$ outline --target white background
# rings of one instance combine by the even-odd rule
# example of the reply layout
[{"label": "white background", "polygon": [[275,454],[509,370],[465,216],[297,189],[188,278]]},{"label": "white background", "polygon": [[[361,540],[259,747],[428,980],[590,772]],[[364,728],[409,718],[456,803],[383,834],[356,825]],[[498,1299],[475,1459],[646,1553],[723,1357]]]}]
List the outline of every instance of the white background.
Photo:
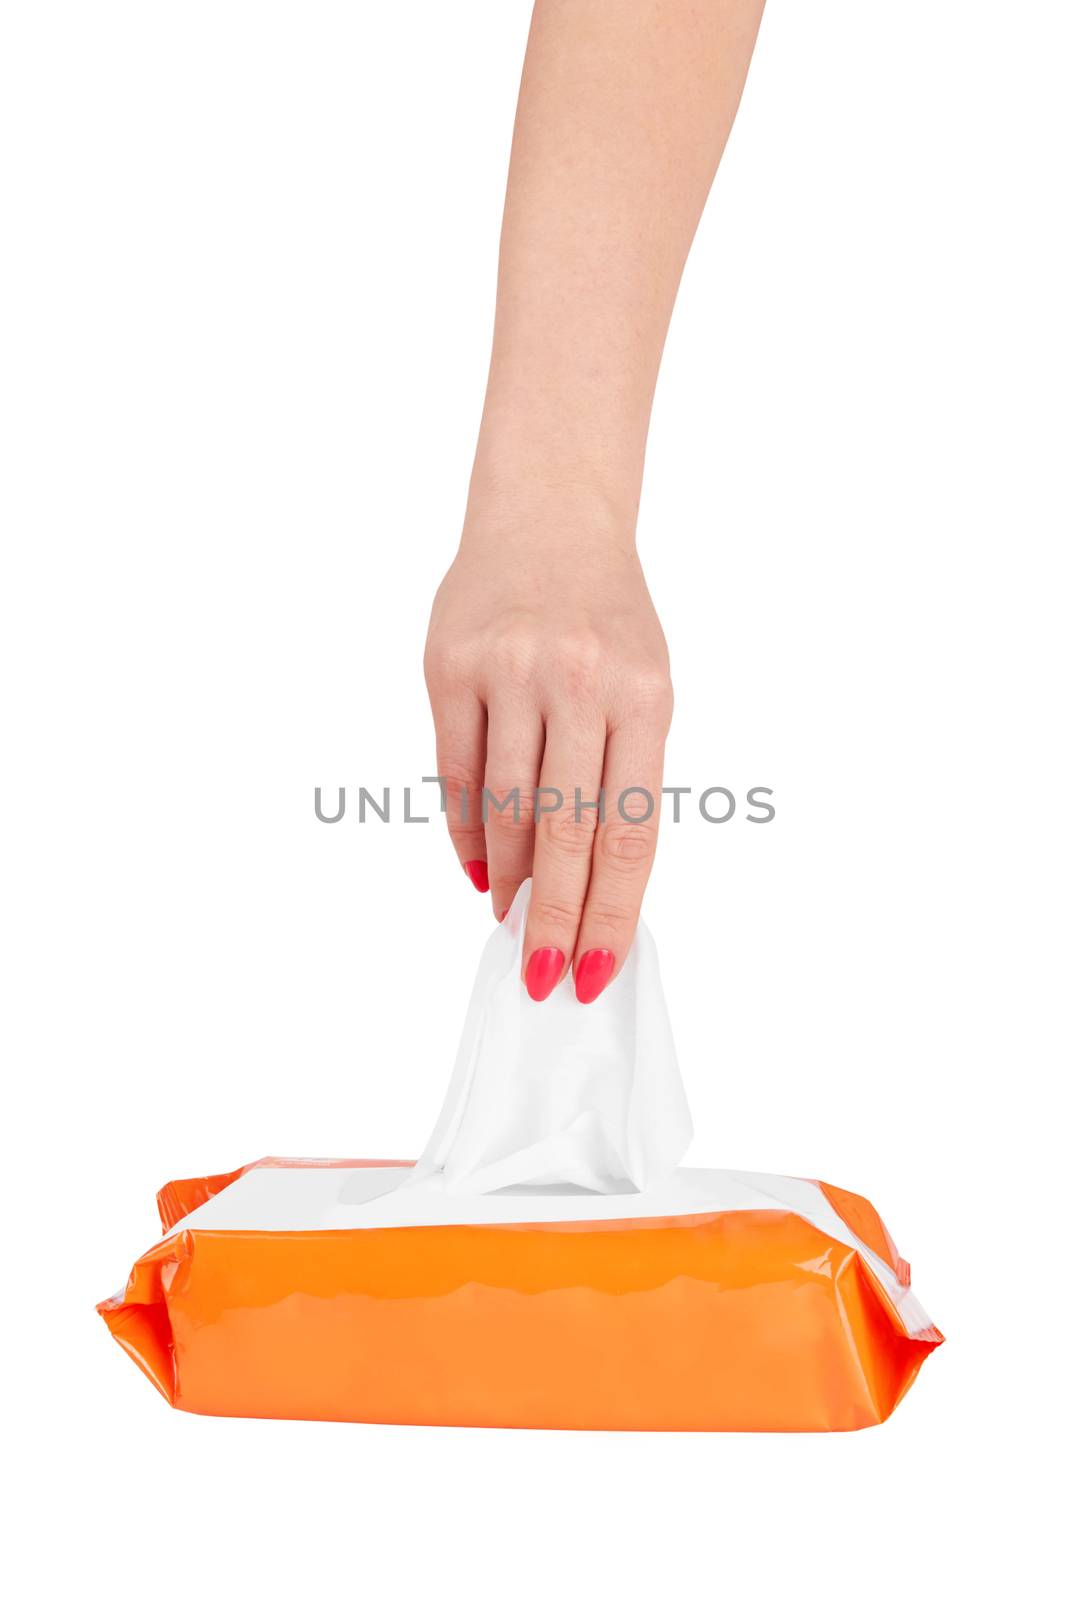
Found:
[{"label": "white background", "polygon": [[525,0],[412,0],[412,4],[38,3],[5,6],[0,56],[4,476],[3,679],[6,1157],[4,1435],[24,1493],[20,1592],[84,1592],[102,1582],[153,1595],[455,1589],[490,1596],[715,1592],[841,1596],[1064,1591],[1067,1505],[1056,1466],[1076,1364],[1077,1207],[1065,1179],[1077,1162],[1077,588],[1077,273],[1077,12],[1068,2],[771,0],[741,113],[687,271],[659,386],[641,520],[642,555],[670,644],[678,699],[666,781],[775,789],[776,822],[668,827],[648,900],[696,1126],[693,1161],[823,1177],[869,1195],[914,1266],[914,1288],[948,1338],[886,1428],[840,1437],[578,1436],[236,1422],[172,1414],[109,1339],[92,1309],[158,1234],[152,1196],[162,1182],[272,1154],[413,1156],[441,1100],[489,910],[465,881],[439,828],[316,823],[313,786],[414,784],[434,760],[420,656],[431,594],[455,548],[485,373],[503,180],[529,8]]}]

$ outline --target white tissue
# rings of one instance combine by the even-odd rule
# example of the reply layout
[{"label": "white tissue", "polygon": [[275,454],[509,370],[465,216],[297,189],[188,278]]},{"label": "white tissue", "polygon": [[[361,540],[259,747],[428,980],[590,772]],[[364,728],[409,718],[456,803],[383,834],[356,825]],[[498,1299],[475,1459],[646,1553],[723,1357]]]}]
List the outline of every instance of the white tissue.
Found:
[{"label": "white tissue", "polygon": [[569,1185],[603,1194],[646,1189],[672,1172],[689,1146],[692,1128],[664,1000],[655,945],[641,921],[624,969],[593,1004],[578,1003],[569,975],[542,1004],[530,999],[520,977],[529,885],[527,881],[483,951],[448,1092],[438,1121],[410,1181],[422,1181],[440,1172],[447,1193],[481,1194],[520,1185]]}]

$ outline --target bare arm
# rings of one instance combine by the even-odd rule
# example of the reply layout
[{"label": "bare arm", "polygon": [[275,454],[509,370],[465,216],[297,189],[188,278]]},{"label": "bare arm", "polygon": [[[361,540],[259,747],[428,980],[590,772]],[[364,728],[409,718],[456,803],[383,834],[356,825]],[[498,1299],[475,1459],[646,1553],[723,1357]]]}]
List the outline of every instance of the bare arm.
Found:
[{"label": "bare arm", "polygon": [[[632,787],[658,795],[671,704],[666,647],[635,554],[635,526],[651,404],[663,345],[686,255],[739,102],[761,14],[762,0],[537,0],[523,72],[503,225],[492,363],[460,551],[436,598],[426,655],[440,772],[450,778],[448,818],[460,858],[479,885],[491,884],[495,913],[501,916],[524,877],[535,877],[523,972],[531,993],[543,999],[573,961],[579,998],[592,1000],[618,970],[628,950],[655,850],[658,815],[641,796],[618,797]],[[517,822],[511,810],[482,812],[482,785],[498,797],[517,787],[524,796]],[[562,794],[566,803],[535,820],[531,804],[537,784]],[[573,801],[595,799],[604,788],[604,816]],[[458,785],[465,787],[469,814],[463,822]]]},{"label": "bare arm", "polygon": [[474,477],[474,500],[527,469],[550,481],[589,485],[606,498],[627,536],[633,532],[651,402],[664,341],[685,260],[739,102],[761,11],[761,0],[540,0],[535,9],[520,93],[504,221],[492,366]]}]

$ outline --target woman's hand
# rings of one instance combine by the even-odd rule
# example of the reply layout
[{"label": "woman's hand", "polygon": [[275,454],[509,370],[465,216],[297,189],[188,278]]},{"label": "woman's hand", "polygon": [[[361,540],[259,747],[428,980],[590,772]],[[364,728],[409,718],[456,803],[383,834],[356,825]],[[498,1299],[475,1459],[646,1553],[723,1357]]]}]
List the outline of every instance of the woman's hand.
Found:
[{"label": "woman's hand", "polygon": [[497,917],[504,915],[520,882],[534,875],[522,971],[530,995],[544,1000],[571,963],[579,1000],[593,1001],[621,967],[630,945],[656,845],[663,749],[672,706],[666,647],[635,553],[634,533],[651,405],[664,340],[683,265],[741,94],[764,0],[535,0],[518,105],[501,242],[492,358],[462,544],[435,600],[425,660],[449,825],[460,858],[477,889],[491,888]]},{"label": "woman's hand", "polygon": [[494,912],[502,920],[520,884],[532,874],[533,886],[524,947],[523,977],[532,998],[544,1000],[571,965],[579,1001],[592,1002],[620,969],[631,944],[656,846],[664,743],[672,711],[667,649],[629,533],[612,526],[609,514],[578,496],[529,508],[472,509],[459,553],[435,597],[424,665],[436,728],[438,772],[445,781],[446,814],[453,844],[475,888],[491,889]]}]

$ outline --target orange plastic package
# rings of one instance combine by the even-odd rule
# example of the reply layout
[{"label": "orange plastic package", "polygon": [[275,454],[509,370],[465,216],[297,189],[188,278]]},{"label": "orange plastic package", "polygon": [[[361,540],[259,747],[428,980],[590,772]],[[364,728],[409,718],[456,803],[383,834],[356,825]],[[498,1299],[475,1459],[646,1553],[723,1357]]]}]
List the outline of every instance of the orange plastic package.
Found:
[{"label": "orange plastic package", "polygon": [[942,1337],[913,1298],[908,1271],[872,1205],[847,1191],[807,1180],[681,1168],[643,1193],[507,1192],[476,1197],[432,1192],[404,1162],[312,1162],[267,1160],[222,1176],[171,1183],[157,1197],[166,1236],[138,1260],[124,1290],[98,1307],[113,1336],[175,1408],[206,1414],[397,1423],[583,1429],[822,1431],[857,1429],[886,1419]]}]

